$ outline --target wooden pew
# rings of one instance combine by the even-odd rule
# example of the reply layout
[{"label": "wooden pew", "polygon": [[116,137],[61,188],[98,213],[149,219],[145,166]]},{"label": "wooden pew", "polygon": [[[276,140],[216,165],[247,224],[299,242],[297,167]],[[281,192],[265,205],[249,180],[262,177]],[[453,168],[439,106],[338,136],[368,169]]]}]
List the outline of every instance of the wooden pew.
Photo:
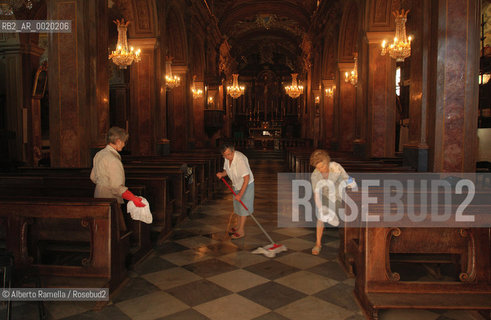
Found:
[{"label": "wooden pew", "polygon": [[[126,171],[126,180],[129,187],[133,184],[142,185],[146,187],[148,197],[154,217],[154,225],[158,227],[161,231],[161,237],[167,236],[172,227],[172,221],[173,211],[180,215],[184,214],[184,178],[181,171],[173,170],[175,174],[174,179],[163,173],[159,174],[154,174],[147,169],[147,172],[130,172],[133,170]],[[89,179],[91,168],[22,168],[14,174],[28,176],[43,176],[53,182],[57,180],[61,183],[86,183]],[[177,196],[173,199],[173,193]]]},{"label": "wooden pew", "polygon": [[[32,180],[31,177],[20,177],[16,176],[8,177],[0,177],[0,193],[5,196],[10,196],[28,198],[32,196],[39,197],[49,197],[56,198],[61,197],[93,199],[94,186],[90,181],[86,182],[85,180],[79,181],[74,185],[67,184],[73,180],[64,179],[60,181],[51,179],[38,179]],[[129,215],[121,213],[120,221],[121,223],[120,229],[125,230],[127,229],[132,232],[131,236],[130,257],[132,265],[136,263],[146,256],[152,248],[150,233],[150,225],[139,221],[132,220]],[[132,185],[132,193],[141,196],[145,196],[145,186]],[[11,180],[15,180],[17,184],[9,184]]]},{"label": "wooden pew", "polygon": [[[41,275],[60,277],[75,277],[94,280],[102,287],[107,287],[112,291],[120,285],[126,276],[125,258],[128,252],[129,240],[129,233],[120,232],[120,207],[115,199],[59,198],[33,198],[25,199],[10,197],[1,197],[0,202],[0,219],[5,227],[6,241],[6,248],[13,253],[16,265],[29,265]],[[88,256],[80,261],[79,265],[72,266],[48,264],[38,261],[35,253],[29,251],[28,247],[37,246],[39,241],[50,240],[69,242],[75,239],[89,244]],[[35,232],[35,240],[31,238],[36,227],[42,226],[43,222],[48,223],[55,222],[61,222],[66,228],[55,230],[40,229],[44,232]],[[86,280],[84,285],[93,287],[94,283]]]},{"label": "wooden pew", "polygon": [[[341,233],[340,260],[345,265],[351,265],[356,276],[355,285],[355,294],[369,319],[378,319],[378,310],[387,308],[458,309],[491,309],[491,247],[490,228],[441,227],[437,228],[405,227],[371,227],[357,219]],[[400,261],[408,263],[459,263],[460,273],[459,279],[453,282],[425,281],[414,282],[401,279],[399,274],[391,270],[391,261],[395,255],[407,256]],[[466,209],[466,214],[474,214],[480,219],[484,218],[490,221],[489,216],[491,205],[484,200],[481,204],[469,205]],[[382,216],[385,209],[383,205],[369,205],[369,214]],[[449,260],[437,258],[442,255],[455,257]],[[415,212],[419,215],[420,205],[414,205]],[[424,256],[412,261],[412,255]],[[438,204],[439,210],[443,210],[444,204]],[[457,205],[453,205],[451,212],[455,212]],[[346,233],[347,228],[352,232]],[[489,197],[485,193],[482,197]]]},{"label": "wooden pew", "polygon": [[126,164],[135,165],[153,165],[157,164],[160,165],[187,164],[193,168],[193,175],[196,180],[196,186],[199,191],[199,202],[201,202],[207,198],[212,198],[214,190],[214,184],[212,178],[215,174],[216,160],[208,155],[203,156],[199,155],[188,156],[176,154],[171,156],[162,157],[158,156],[124,156],[122,161]]}]

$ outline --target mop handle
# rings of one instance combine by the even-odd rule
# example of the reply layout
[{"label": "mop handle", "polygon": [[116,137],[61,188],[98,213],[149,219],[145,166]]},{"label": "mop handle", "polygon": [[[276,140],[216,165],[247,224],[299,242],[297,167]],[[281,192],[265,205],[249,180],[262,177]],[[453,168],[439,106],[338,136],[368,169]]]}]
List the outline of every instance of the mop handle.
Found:
[{"label": "mop handle", "polygon": [[[251,217],[261,230],[266,236],[273,246],[276,246],[275,242],[272,239],[269,235],[264,229],[261,225],[252,214],[253,213],[250,213],[248,209],[242,201],[243,200],[239,200],[239,201],[242,205],[249,213]],[[236,194],[229,184],[228,184],[224,178],[220,179],[222,180],[234,195],[235,197],[236,195]]]},{"label": "mop handle", "polygon": [[[235,196],[237,195],[231,187],[226,181],[223,177],[221,180],[222,180],[234,195]],[[248,209],[242,201],[243,200],[239,200],[239,201],[246,210],[249,211]]]}]

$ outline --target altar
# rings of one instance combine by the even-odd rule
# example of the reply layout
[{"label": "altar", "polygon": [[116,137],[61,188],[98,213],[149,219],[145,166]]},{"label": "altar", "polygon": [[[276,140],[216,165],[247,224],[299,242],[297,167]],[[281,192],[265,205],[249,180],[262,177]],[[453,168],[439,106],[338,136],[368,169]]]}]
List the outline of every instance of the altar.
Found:
[{"label": "altar", "polygon": [[282,127],[277,125],[272,124],[268,122],[262,122],[261,126],[251,127],[249,128],[249,132],[248,147],[251,148],[257,147],[268,148],[272,148],[275,150],[280,150],[280,140],[282,136]]}]

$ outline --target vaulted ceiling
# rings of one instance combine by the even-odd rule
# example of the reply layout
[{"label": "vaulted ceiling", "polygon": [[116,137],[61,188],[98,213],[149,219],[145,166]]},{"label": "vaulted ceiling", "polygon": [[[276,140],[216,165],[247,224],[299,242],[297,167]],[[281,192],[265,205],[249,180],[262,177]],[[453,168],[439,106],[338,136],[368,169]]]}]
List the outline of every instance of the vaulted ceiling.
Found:
[{"label": "vaulted ceiling", "polygon": [[303,38],[310,28],[311,18],[320,1],[314,0],[208,0],[209,5],[218,22],[221,33],[226,37],[231,47],[231,54],[239,64],[239,70],[250,64],[261,65],[268,64],[285,66],[293,70],[298,59],[302,53],[300,47]]}]

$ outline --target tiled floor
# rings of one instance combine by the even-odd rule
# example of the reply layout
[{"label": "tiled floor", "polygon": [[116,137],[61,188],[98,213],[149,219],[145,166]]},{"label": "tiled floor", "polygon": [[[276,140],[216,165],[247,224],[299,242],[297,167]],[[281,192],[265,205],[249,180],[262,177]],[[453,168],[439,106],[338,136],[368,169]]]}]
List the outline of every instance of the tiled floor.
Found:
[{"label": "tiled floor", "polygon": [[[348,278],[337,261],[338,230],[329,230],[325,233],[323,250],[319,256],[312,256],[310,252],[314,239],[314,229],[282,229],[276,227],[275,218],[276,206],[275,171],[285,164],[279,161],[251,160],[251,165],[257,181],[256,192],[255,215],[275,240],[287,246],[289,250],[273,259],[251,254],[251,250],[268,243],[266,238],[248,218],[245,238],[233,241],[225,239],[225,230],[232,206],[232,198],[225,187],[217,197],[196,210],[192,219],[181,225],[175,232],[172,239],[157,247],[147,259],[130,272],[130,280],[110,304],[100,311],[91,311],[92,304],[47,303],[50,318],[70,320],[81,319],[133,319],[138,320],[163,319],[167,320],[192,319],[256,319],[266,320],[299,319],[305,320],[314,319],[350,320],[365,319],[353,295],[354,279]],[[381,320],[402,320],[407,319],[438,320],[453,319],[458,320],[473,319],[468,312],[455,311],[394,310],[381,313]],[[15,307],[14,319],[36,319],[35,304]]]}]

